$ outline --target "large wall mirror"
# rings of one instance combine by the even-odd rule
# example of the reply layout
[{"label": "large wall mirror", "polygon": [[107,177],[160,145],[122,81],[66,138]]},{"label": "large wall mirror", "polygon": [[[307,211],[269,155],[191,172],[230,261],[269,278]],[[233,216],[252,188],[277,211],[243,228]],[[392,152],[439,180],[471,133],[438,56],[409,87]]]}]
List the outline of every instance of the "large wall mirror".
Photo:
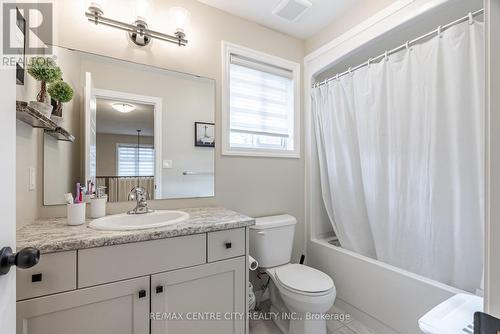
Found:
[{"label": "large wall mirror", "polygon": [[63,71],[63,80],[72,86],[75,93],[72,101],[64,105],[62,126],[77,138],[73,143],[61,141],[46,133],[44,137],[44,205],[64,204],[64,193],[73,192],[76,182],[86,183],[90,180],[97,186],[104,186],[110,202],[127,201],[130,190],[137,185],[146,188],[151,199],[162,199],[204,197],[214,196],[214,128],[215,106],[215,81],[210,79],[67,49],[54,47],[54,58]]}]

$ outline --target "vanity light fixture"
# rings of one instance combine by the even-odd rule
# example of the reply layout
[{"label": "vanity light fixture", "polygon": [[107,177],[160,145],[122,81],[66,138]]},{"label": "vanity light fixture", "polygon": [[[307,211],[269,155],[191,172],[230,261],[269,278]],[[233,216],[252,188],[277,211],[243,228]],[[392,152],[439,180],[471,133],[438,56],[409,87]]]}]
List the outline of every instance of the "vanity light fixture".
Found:
[{"label": "vanity light fixture", "polygon": [[137,108],[133,105],[128,103],[118,102],[112,104],[112,108],[121,113],[127,113],[131,112]]},{"label": "vanity light fixture", "polygon": [[88,10],[85,14],[89,21],[97,25],[100,24],[128,32],[129,37],[136,45],[145,46],[149,44],[153,38],[176,44],[179,46],[186,46],[188,42],[184,29],[189,21],[189,12],[185,9],[181,7],[175,7],[171,9],[171,14],[176,22],[176,31],[174,35],[170,35],[151,30],[148,27],[146,19],[143,15],[139,15],[134,23],[131,24],[112,19],[104,16],[104,12],[101,4],[97,1],[93,1],[88,8]]}]

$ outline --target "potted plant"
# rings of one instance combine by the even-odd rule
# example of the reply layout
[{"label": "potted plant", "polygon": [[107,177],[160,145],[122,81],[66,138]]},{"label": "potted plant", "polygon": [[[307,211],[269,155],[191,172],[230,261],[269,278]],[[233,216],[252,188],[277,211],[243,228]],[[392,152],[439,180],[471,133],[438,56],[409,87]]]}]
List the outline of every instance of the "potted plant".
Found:
[{"label": "potted plant", "polygon": [[47,84],[61,79],[62,73],[61,69],[54,61],[54,60],[48,57],[36,57],[32,58],[27,71],[33,78],[41,82],[41,87],[39,92],[37,96],[37,102],[44,103],[48,103],[47,98]]},{"label": "potted plant", "polygon": [[73,97],[74,92],[70,85],[62,80],[58,80],[50,84],[48,88],[48,92],[53,100],[57,102],[55,110],[53,112],[53,116],[55,116],[56,123],[60,123],[62,119],[62,104],[71,101]]}]

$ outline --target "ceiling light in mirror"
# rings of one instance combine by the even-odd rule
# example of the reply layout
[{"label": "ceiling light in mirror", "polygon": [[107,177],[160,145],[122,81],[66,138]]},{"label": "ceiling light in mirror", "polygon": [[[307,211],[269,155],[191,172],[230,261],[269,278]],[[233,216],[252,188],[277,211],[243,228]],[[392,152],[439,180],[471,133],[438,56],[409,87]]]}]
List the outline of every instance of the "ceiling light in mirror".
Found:
[{"label": "ceiling light in mirror", "polygon": [[121,113],[128,113],[136,109],[137,108],[133,105],[132,104],[119,102],[120,103],[113,103],[112,106],[115,110]]},{"label": "ceiling light in mirror", "polygon": [[177,33],[185,33],[189,26],[190,21],[190,17],[191,15],[189,11],[182,7],[174,7],[170,9],[170,16],[174,23],[176,28]]}]

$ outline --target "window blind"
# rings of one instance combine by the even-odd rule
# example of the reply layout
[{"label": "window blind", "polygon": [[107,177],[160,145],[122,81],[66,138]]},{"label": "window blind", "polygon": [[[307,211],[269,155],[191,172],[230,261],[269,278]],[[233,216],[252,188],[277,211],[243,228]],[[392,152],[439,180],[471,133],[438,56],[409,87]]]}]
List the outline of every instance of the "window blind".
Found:
[{"label": "window blind", "polygon": [[154,176],[154,162],[155,164],[154,150],[154,146],[140,146],[139,151],[136,144],[118,144],[117,154],[118,164],[118,176]]},{"label": "window blind", "polygon": [[[274,148],[286,149],[287,139],[293,139],[294,119],[294,110],[293,75],[292,71],[255,61],[235,55],[231,55],[229,80],[230,100],[230,125],[231,139],[231,146],[242,146],[241,135],[249,135],[260,136],[272,140],[250,140],[251,144],[242,145],[260,147],[259,142],[275,143]],[[270,137],[275,137],[273,141]]]}]

